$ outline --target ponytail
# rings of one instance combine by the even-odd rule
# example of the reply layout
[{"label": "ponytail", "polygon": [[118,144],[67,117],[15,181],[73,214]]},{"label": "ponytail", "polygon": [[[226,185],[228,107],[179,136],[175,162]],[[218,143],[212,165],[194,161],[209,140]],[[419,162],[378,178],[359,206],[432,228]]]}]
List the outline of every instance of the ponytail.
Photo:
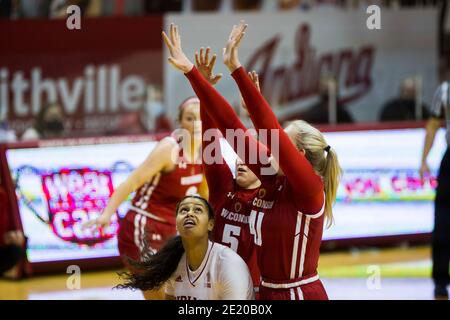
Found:
[{"label": "ponytail", "polygon": [[327,221],[326,225],[328,229],[333,223],[333,218],[332,207],[335,202],[340,179],[342,173],[336,152],[327,143],[322,133],[316,128],[302,120],[296,120],[291,123],[296,134],[296,145],[299,150],[305,150],[305,155],[307,159],[311,164],[317,174],[323,178],[325,195],[325,216]]},{"label": "ponytail", "polygon": [[327,221],[326,225],[328,229],[332,224],[334,219],[333,218],[332,207],[335,202],[340,179],[342,172],[339,164],[337,155],[334,150],[330,148],[327,152],[325,166],[322,175],[324,180],[325,190],[325,214]]},{"label": "ponytail", "polygon": [[119,274],[126,282],[115,287],[119,289],[138,289],[143,291],[159,289],[171,276],[176,270],[184,252],[182,241],[180,235],[168,240],[164,247],[154,254],[148,251],[143,255],[142,262],[139,262],[129,259],[133,272],[124,272]]}]

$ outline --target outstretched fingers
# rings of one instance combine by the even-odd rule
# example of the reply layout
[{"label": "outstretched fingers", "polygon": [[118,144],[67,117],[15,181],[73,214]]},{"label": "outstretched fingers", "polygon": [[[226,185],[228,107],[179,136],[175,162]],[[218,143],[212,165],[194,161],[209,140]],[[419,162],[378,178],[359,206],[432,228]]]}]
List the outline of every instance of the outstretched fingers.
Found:
[{"label": "outstretched fingers", "polygon": [[205,52],[204,63],[207,65],[209,65],[209,61],[210,49],[211,51],[210,47],[207,47]]},{"label": "outstretched fingers", "polygon": [[217,57],[217,56],[218,55],[214,54],[211,59],[208,65],[208,66],[212,71],[214,68],[215,64]]},{"label": "outstretched fingers", "polygon": [[173,51],[174,49],[170,39],[169,38],[165,32],[163,31],[162,33],[163,39],[171,55],[173,54]]}]

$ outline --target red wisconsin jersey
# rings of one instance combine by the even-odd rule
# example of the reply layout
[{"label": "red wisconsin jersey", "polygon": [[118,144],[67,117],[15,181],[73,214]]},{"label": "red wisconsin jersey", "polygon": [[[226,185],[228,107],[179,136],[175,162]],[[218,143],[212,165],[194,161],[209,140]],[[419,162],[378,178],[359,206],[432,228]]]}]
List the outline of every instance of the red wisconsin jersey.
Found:
[{"label": "red wisconsin jersey", "polygon": [[314,275],[317,271],[324,221],[324,207],[316,215],[305,215],[297,210],[292,200],[295,197],[286,186],[286,177],[279,176],[275,184],[269,185],[265,184],[260,187],[259,193],[252,203],[253,207],[250,220],[250,229],[257,247],[258,257],[258,262],[263,280],[268,281],[282,281]]},{"label": "red wisconsin jersey", "polygon": [[184,157],[180,157],[178,163],[173,171],[167,173],[161,172],[157,173],[153,178],[138,189],[132,201],[132,204],[130,209],[137,212],[159,221],[163,221],[172,225],[176,224],[175,212],[177,203],[185,196],[198,193],[199,187],[203,180],[203,169],[201,164],[189,164]]},{"label": "red wisconsin jersey", "polygon": [[256,248],[253,242],[253,236],[250,232],[249,225],[249,221],[251,209],[251,204],[254,197],[258,194],[258,189],[247,190],[239,189],[237,191],[231,190],[223,195],[219,203],[212,203],[215,213],[215,224],[212,235],[214,241],[230,247],[246,262],[251,274],[254,286],[257,287],[260,283],[260,274],[257,262]]}]

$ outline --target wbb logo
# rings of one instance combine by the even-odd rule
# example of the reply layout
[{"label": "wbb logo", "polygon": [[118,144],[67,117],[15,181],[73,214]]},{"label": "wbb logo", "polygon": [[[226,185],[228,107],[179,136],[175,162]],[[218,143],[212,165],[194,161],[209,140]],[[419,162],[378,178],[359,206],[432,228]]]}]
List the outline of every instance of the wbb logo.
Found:
[{"label": "wbb logo", "polygon": [[79,6],[77,5],[71,5],[67,8],[66,12],[68,16],[66,21],[66,25],[69,30],[81,30],[81,10]]}]

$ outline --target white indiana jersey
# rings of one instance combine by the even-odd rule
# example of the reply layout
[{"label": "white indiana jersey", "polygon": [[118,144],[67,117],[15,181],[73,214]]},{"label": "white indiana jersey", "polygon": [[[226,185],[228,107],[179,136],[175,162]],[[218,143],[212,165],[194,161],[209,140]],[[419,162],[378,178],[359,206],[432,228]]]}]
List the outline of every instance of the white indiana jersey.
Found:
[{"label": "white indiana jersey", "polygon": [[176,270],[166,284],[166,294],[174,297],[178,300],[254,300],[254,294],[252,280],[247,265],[239,255],[231,249],[215,242],[209,241],[208,250],[199,268],[195,271],[191,271],[187,262],[186,253],[184,253],[180,261]]}]

